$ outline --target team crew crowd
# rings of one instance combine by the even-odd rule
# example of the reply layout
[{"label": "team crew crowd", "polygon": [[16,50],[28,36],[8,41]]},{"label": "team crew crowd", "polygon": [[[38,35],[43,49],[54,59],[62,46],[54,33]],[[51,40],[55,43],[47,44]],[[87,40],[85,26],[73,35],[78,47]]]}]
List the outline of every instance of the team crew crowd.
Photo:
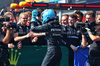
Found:
[{"label": "team crew crowd", "polygon": [[[41,66],[60,66],[60,62],[62,58],[62,54],[60,46],[65,46],[68,48],[69,52],[68,58],[69,62],[68,61],[69,66],[74,66],[74,52],[78,51],[77,45],[78,46],[82,46],[80,47],[84,50],[87,47],[89,47],[89,53],[88,58],[89,62],[89,66],[100,66],[100,44],[99,46],[100,40],[100,12],[97,12],[96,14],[91,11],[87,12],[85,15],[80,11],[78,10],[71,14],[63,14],[61,18],[62,19],[58,19],[58,17],[56,11],[52,9],[48,9],[42,10],[44,9],[36,8],[38,9],[34,9],[32,12],[30,11],[20,13],[19,16],[14,16],[12,12],[7,12],[2,16],[0,16],[0,37],[0,66],[10,66],[10,64],[8,60],[9,53],[8,52],[8,48],[13,48],[16,46],[19,48],[17,49],[22,49],[22,46],[25,45],[47,45],[47,51],[42,63]],[[82,27],[83,24],[87,26]],[[83,17],[85,17],[85,20],[83,20]],[[2,20],[5,19],[7,20]],[[76,26],[79,25],[78,27]],[[8,18],[9,16],[9,20]],[[81,27],[80,25],[81,23]],[[88,23],[88,27],[87,25]]]}]

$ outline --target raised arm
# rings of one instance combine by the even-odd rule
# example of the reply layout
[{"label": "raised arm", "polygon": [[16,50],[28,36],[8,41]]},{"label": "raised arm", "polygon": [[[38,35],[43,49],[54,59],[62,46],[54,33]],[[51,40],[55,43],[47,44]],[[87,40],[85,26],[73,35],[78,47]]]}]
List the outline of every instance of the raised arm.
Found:
[{"label": "raised arm", "polygon": [[87,43],[86,38],[84,35],[85,34],[82,34],[82,39],[81,46],[83,49],[88,45],[88,41]]},{"label": "raised arm", "polygon": [[33,27],[31,22],[31,26],[29,27],[31,27],[31,31],[36,32],[47,32],[50,28],[52,25],[49,23],[44,24],[39,26],[34,27],[34,25]]},{"label": "raised arm", "polygon": [[14,29],[7,28],[7,30],[6,35],[2,41],[3,43],[8,44],[11,39],[12,39],[13,35],[14,31],[13,33]]},{"label": "raised arm", "polygon": [[46,35],[46,33],[44,32],[40,33],[36,33],[31,31],[30,34],[31,32],[33,36],[37,37]]}]

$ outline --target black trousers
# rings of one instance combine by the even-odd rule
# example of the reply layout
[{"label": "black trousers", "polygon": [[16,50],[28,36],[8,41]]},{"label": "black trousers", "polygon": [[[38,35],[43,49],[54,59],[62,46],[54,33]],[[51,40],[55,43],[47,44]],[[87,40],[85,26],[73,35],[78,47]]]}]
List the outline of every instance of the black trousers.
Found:
[{"label": "black trousers", "polygon": [[0,66],[9,66],[10,64],[8,58],[8,50],[4,48],[1,48],[0,46]]},{"label": "black trousers", "polygon": [[95,57],[89,56],[88,60],[89,58],[89,62],[90,66],[100,66],[100,57]]},{"label": "black trousers", "polygon": [[60,62],[62,57],[61,49],[57,47],[53,48],[55,47],[51,48],[53,47],[49,47],[46,54],[41,66],[60,66]]},{"label": "black trousers", "polygon": [[10,64],[7,58],[3,58],[2,60],[0,57],[0,66],[9,66]]},{"label": "black trousers", "polygon": [[69,56],[68,54],[69,60],[69,66],[74,66],[74,51],[71,49],[69,49]]}]

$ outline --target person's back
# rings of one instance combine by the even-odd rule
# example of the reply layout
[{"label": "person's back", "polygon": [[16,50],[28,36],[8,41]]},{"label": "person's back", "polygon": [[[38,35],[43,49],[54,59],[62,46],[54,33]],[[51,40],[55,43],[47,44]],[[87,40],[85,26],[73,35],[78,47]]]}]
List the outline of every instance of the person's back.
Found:
[{"label": "person's back", "polygon": [[[42,25],[34,27],[35,28],[31,28],[32,31],[35,32],[46,32],[47,45],[48,47],[47,48],[47,52],[45,57],[43,61],[41,66],[60,66],[60,62],[61,58],[62,55],[60,46],[59,42],[61,34],[58,34],[54,31],[59,31],[60,30],[61,32],[61,25],[60,27],[59,22],[56,22],[58,21],[53,18],[55,18],[54,14],[55,15],[53,11],[50,9],[48,9],[44,11],[43,14],[43,20]],[[50,16],[48,18],[51,18],[49,19],[44,19],[47,18],[46,16],[46,15]],[[48,13],[49,12],[51,13]]]},{"label": "person's back", "polygon": [[[60,40],[60,34],[53,33],[51,31],[55,30],[55,28],[59,28],[59,27],[54,27],[57,26],[58,24],[55,23],[55,24],[52,24],[52,20],[51,23],[50,22],[49,23],[44,24],[40,26],[35,27],[34,29],[31,30],[35,32],[47,32],[46,39],[47,39],[47,45],[48,47],[47,48],[48,50],[47,51],[46,57],[44,59],[43,63],[42,63],[42,66],[50,66],[48,64],[50,64],[51,66],[55,66],[57,62],[58,63],[59,60],[61,59],[61,49],[60,48],[59,40]],[[53,57],[55,57],[55,59],[54,58],[52,58],[52,60],[51,59],[49,59],[51,57],[50,54],[48,54],[48,53],[51,53],[51,55],[53,54],[54,56]],[[51,62],[51,63],[47,63],[47,62]],[[59,55],[58,54],[59,54]],[[49,55],[49,56],[48,56]],[[50,56],[50,57],[49,56]],[[51,61],[52,61],[52,62]]]}]

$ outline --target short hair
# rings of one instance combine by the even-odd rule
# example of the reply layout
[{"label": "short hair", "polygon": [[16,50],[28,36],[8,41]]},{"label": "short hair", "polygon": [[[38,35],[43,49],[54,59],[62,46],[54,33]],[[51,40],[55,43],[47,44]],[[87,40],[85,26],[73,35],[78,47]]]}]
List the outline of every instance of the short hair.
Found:
[{"label": "short hair", "polygon": [[14,15],[10,12],[6,12],[3,16],[4,17],[8,15],[12,15],[12,16]]},{"label": "short hair", "polygon": [[63,16],[67,16],[68,17],[70,15],[66,14],[61,15]]},{"label": "short hair", "polygon": [[15,18],[13,14],[14,13],[8,12],[6,12],[3,16],[3,18],[6,17],[12,16],[15,22]]},{"label": "short hair", "polygon": [[69,17],[77,19],[77,15],[75,14],[70,14]]},{"label": "short hair", "polygon": [[83,17],[83,13],[80,11],[78,10],[74,13],[77,14],[78,14],[82,17]]},{"label": "short hair", "polygon": [[87,12],[86,15],[90,15],[95,18],[95,13],[91,11],[89,12]]},{"label": "short hair", "polygon": [[29,17],[31,15],[32,17],[32,12],[28,11],[24,13],[28,13],[27,14]]},{"label": "short hair", "polygon": [[100,15],[100,12],[98,12],[97,11],[96,16]]},{"label": "short hair", "polygon": [[28,17],[27,13],[20,13],[19,17],[21,17],[23,15],[27,15]]}]

